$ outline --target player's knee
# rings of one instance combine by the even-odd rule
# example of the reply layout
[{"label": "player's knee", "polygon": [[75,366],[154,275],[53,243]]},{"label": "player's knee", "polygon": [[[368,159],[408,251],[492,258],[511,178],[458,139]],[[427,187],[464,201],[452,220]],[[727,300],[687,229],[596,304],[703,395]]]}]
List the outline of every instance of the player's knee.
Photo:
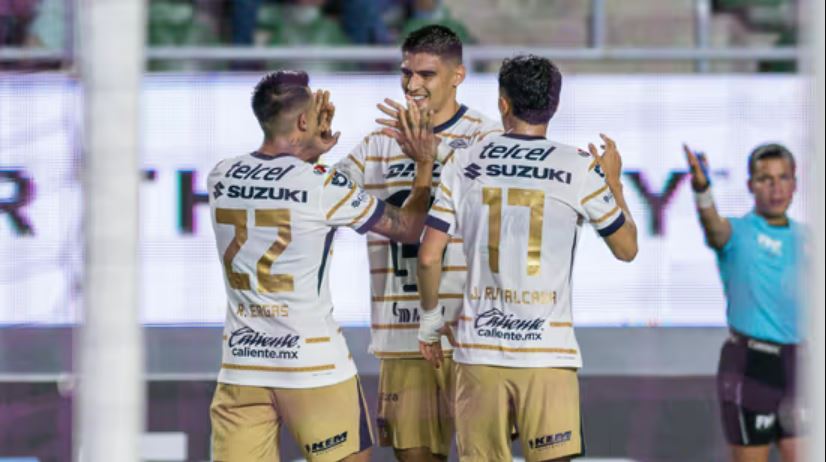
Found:
[{"label": "player's knee", "polygon": [[367,448],[357,453],[348,455],[348,456],[340,460],[340,462],[367,462],[370,460],[370,456],[373,448]]},{"label": "player's knee", "polygon": [[431,453],[430,449],[426,447],[418,447],[416,448],[398,449],[394,448],[394,453],[398,462],[433,462],[446,460],[446,458],[441,458],[441,456]]}]

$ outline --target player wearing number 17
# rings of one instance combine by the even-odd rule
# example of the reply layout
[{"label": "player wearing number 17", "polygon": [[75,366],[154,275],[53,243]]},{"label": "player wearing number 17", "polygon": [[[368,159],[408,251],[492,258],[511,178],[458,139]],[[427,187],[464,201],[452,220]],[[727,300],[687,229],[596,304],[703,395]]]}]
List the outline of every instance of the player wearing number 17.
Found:
[{"label": "player wearing number 17", "polygon": [[429,118],[415,107],[406,109],[399,128],[404,134],[401,150],[418,163],[410,199],[400,210],[367,194],[341,174],[314,163],[339,140],[330,129],[335,108],[324,91],[311,92],[307,73],[283,71],[265,76],[256,87],[252,100],[253,110],[264,133],[264,141],[257,151],[219,162],[207,178],[213,227],[224,273],[228,301],[223,340],[223,357],[216,390],[210,410],[214,461],[278,461],[278,429],[283,422],[310,461],[367,461],[373,437],[356,370],[340,328],[334,320],[327,276],[335,227],[348,226],[362,233],[372,230],[404,243],[419,240],[430,198],[431,175],[437,144]]},{"label": "player wearing number 17", "polygon": [[436,307],[443,250],[450,236],[462,237],[469,266],[453,356],[457,368],[456,415],[459,454],[462,461],[510,460],[510,428],[516,426],[527,461],[565,460],[582,452],[577,369],[582,366],[571,317],[571,271],[582,222],[588,221],[603,238],[617,259],[630,262],[637,253],[637,233],[622,192],[620,156],[614,141],[602,134],[604,153],[600,156],[595,145],[589,145],[590,153],[546,139],[547,126],[558,105],[562,75],[549,60],[531,55],[505,60],[499,74],[499,108],[506,134],[487,138],[445,166],[435,204],[429,212],[425,237],[419,252],[418,275],[424,313],[419,331],[421,354],[438,367],[443,357],[439,340],[445,323]]}]

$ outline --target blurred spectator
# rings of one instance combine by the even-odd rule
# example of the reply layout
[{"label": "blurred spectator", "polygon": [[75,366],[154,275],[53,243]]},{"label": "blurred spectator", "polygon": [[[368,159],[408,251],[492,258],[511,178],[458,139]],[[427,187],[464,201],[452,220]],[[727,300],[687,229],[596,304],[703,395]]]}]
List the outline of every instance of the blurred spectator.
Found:
[{"label": "blurred spectator", "polygon": [[383,8],[387,7],[387,2],[368,0],[342,0],[340,4],[341,23],[344,31],[353,43],[362,44],[375,44],[384,45],[394,43],[394,38],[382,18]]},{"label": "blurred spectator", "polygon": [[40,0],[36,15],[30,27],[29,35],[26,41],[28,45],[53,50],[63,50],[66,42],[66,36],[67,10],[65,4],[67,0]]},{"label": "blurred spectator", "polygon": [[[344,33],[337,19],[330,17],[323,8],[325,0],[296,0],[276,5],[263,5],[260,9],[258,16],[258,24],[266,36],[264,41],[267,45],[280,46],[288,46],[307,45],[311,46],[324,45],[328,46],[345,45],[350,43],[348,38]],[[332,71],[351,70],[355,67],[351,64],[326,61],[303,61],[295,63],[281,61],[276,63],[269,63],[269,67],[289,68],[293,67],[308,71]]]},{"label": "blurred spectator", "polygon": [[[196,19],[194,5],[190,0],[153,0],[149,6],[148,17],[148,34],[147,41],[150,46],[173,46],[177,45],[198,46],[210,45],[218,43],[217,36],[211,28]],[[200,67],[180,61],[166,61],[150,62],[149,69],[154,70],[184,70],[201,69]]]},{"label": "blurred spectator", "polygon": [[452,18],[449,9],[443,4],[442,0],[412,0],[409,17],[402,30],[401,37],[405,37],[411,32],[427,25],[434,24],[445,26],[454,31],[464,44],[468,44],[476,42],[467,29],[459,20]]},{"label": "blurred spectator", "polygon": [[38,0],[0,0],[0,46],[21,46],[25,43],[28,33],[28,28],[35,15],[38,3]]}]

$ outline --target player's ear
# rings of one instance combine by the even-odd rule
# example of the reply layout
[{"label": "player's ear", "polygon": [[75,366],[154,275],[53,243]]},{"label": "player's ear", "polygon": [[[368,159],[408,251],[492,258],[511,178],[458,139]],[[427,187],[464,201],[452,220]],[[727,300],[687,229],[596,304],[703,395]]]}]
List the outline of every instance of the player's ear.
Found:
[{"label": "player's ear", "polygon": [[461,62],[456,67],[454,74],[453,81],[452,83],[454,88],[459,86],[464,80],[466,76],[467,71],[465,66]]},{"label": "player's ear", "polygon": [[505,97],[500,95],[498,99],[498,108],[503,119],[510,114],[511,110],[511,106],[509,101]]},{"label": "player's ear", "polygon": [[305,111],[300,113],[299,114],[297,118],[297,128],[301,131],[305,131],[308,129],[308,125],[307,112]]}]

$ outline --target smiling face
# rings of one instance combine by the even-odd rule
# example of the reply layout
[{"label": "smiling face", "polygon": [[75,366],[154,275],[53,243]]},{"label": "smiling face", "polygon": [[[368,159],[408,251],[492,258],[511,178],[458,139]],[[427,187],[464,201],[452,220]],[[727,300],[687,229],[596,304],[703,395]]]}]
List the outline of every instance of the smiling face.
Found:
[{"label": "smiling face", "polygon": [[747,185],[754,198],[756,212],[770,221],[775,220],[783,220],[792,200],[796,187],[795,169],[790,160],[782,157],[773,157],[757,160],[754,164],[753,171]]},{"label": "smiling face", "polygon": [[444,59],[436,55],[428,53],[415,53],[405,52],[401,66],[401,84],[406,97],[417,105],[420,110],[430,110],[434,111],[433,121],[435,126],[446,121],[459,109],[456,100],[456,89],[463,80],[465,75],[465,70],[463,65],[451,59]]}]

